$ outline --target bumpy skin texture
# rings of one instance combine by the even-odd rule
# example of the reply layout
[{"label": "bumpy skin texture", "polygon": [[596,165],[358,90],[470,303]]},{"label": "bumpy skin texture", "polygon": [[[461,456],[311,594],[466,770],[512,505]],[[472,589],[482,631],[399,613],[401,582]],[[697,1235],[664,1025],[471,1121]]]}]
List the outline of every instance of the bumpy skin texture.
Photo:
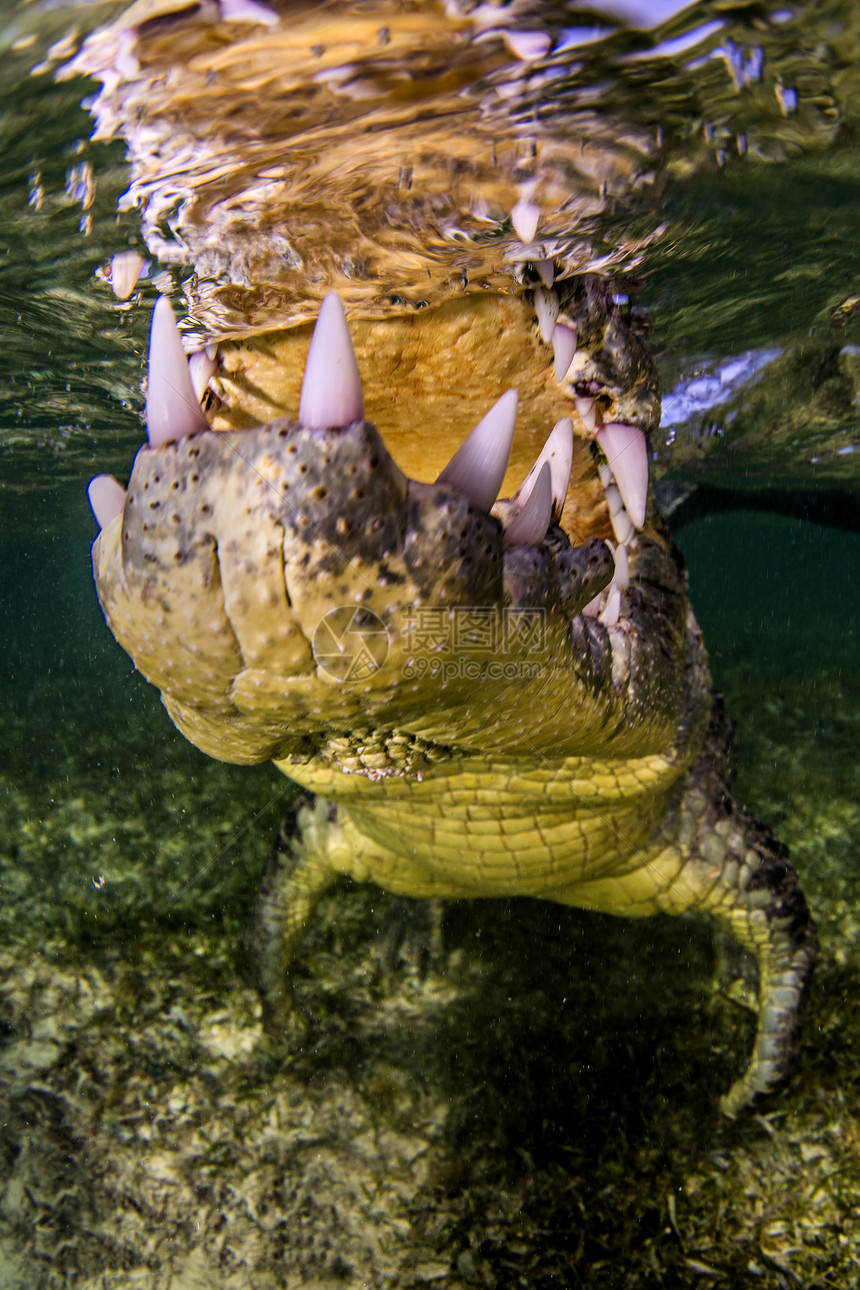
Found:
[{"label": "bumpy skin texture", "polygon": [[[467,897],[524,894],[620,915],[705,911],[720,920],[757,959],[760,982],[759,1025],[751,1064],[721,1103],[730,1115],[776,1085],[788,1070],[816,945],[814,926],[783,849],[733,802],[724,779],[725,720],[712,701],[707,662],[679,554],[655,515],[628,545],[631,576],[617,623],[608,626],[581,611],[614,576],[604,514],[575,525],[576,545],[554,524],[537,546],[505,548],[502,524],[452,488],[406,479],[369,421],[314,431],[289,420],[234,434],[209,432],[138,452],[122,514],[103,530],[93,549],[98,592],[109,626],[143,673],[158,686],[173,721],[199,748],[226,761],[274,761],[304,789],[288,829],[289,862],[269,867],[257,914],[256,955],[266,1023],[274,1029],[290,1024],[289,967],[321,892],[341,873],[411,896]],[[594,381],[613,410],[628,402],[646,426],[659,414],[653,371],[639,342],[609,316],[584,342],[571,383]],[[573,285],[570,310],[588,287]],[[346,654],[325,649],[334,635]]]}]

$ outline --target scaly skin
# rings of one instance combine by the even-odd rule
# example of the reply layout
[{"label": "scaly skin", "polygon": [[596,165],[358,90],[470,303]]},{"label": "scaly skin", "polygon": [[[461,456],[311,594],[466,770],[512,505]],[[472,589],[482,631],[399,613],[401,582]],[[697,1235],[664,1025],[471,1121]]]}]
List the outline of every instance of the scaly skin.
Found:
[{"label": "scaly skin", "polygon": [[[760,982],[758,1033],[750,1066],[721,1102],[731,1116],[786,1075],[816,946],[814,926],[783,850],[727,794],[724,770],[725,722],[712,702],[706,655],[690,605],[682,560],[654,512],[627,545],[631,576],[616,623],[583,613],[613,578],[608,519],[594,457],[583,443],[564,515],[569,535],[555,523],[534,546],[504,546],[505,503],[488,515],[455,488],[407,479],[368,420],[314,430],[287,419],[254,429],[200,434],[138,452],[121,516],[105,526],[93,550],[98,592],[109,626],[143,673],[159,687],[172,720],[199,748],[226,761],[273,761],[305,790],[291,825],[292,863],[269,869],[259,903],[255,948],[266,1022],[273,1029],[290,1024],[289,968],[319,896],[339,873],[409,896],[468,897],[525,894],[620,915],[705,911],[722,922],[757,959]],[[581,334],[576,381],[600,388],[604,423],[625,416],[648,430],[660,412],[652,366],[637,334],[592,279],[563,284],[562,309]],[[372,648],[367,666],[348,677],[324,651],[326,613],[337,610],[336,633],[357,606],[361,612],[345,644]],[[450,322],[429,314],[421,324],[432,341]],[[522,382],[528,390],[538,380],[524,359]]]}]

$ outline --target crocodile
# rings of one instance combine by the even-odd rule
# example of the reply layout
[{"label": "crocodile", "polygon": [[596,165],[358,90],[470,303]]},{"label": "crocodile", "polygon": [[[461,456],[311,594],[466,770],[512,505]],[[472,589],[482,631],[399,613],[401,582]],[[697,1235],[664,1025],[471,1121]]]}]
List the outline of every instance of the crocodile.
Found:
[{"label": "crocodile", "polygon": [[[779,1086],[791,1069],[817,946],[815,926],[784,847],[733,799],[728,784],[728,721],[712,691],[706,651],[689,599],[684,562],[652,500],[648,443],[660,420],[659,383],[628,281],[570,237],[536,239],[538,220],[549,218],[540,180],[564,171],[552,149],[529,181],[498,157],[492,181],[517,196],[503,228],[517,249],[512,262],[491,238],[470,244],[486,270],[428,290],[421,256],[399,256],[397,284],[343,268],[302,248],[286,307],[277,288],[197,295],[196,315],[229,313],[233,342],[187,359],[169,298],[159,297],[152,315],[146,398],[147,441],[137,453],[127,486],[101,475],[89,487],[100,530],[92,551],[97,593],[110,630],[161,697],[178,730],[208,755],[236,764],[272,761],[300,788],[281,854],[264,875],[256,913],[255,958],[266,1027],[276,1033],[294,1025],[290,970],[315,906],[339,874],[405,896],[449,899],[524,895],[622,916],[699,913],[711,915],[754,957],[758,970],[758,1025],[750,1062],[719,1104],[730,1117]],[[144,97],[116,89],[123,75],[139,75],[126,23],[102,97],[111,112],[146,113]],[[212,248],[202,221],[188,217],[183,232],[202,279]],[[547,44],[506,29],[501,35],[521,62],[538,61]],[[152,28],[152,60],[172,58],[175,25]],[[200,57],[234,70],[241,61],[209,46]],[[348,80],[368,92],[352,61],[337,86]],[[385,196],[385,219],[409,221]],[[300,28],[289,35],[301,47],[313,37]],[[553,219],[577,222],[569,203]],[[443,43],[444,66],[462,67]]]},{"label": "crocodile", "polygon": [[[735,802],[726,786],[726,720],[713,698],[703,640],[689,603],[682,557],[647,499],[646,437],[641,425],[597,419],[585,452],[575,453],[572,417],[558,419],[532,469],[511,497],[497,500],[515,434],[517,391],[503,393],[432,483],[408,478],[365,413],[362,386],[343,308],[334,292],[325,299],[309,345],[297,416],[239,432],[212,431],[196,399],[170,304],[162,297],[153,312],[147,402],[148,443],[137,453],[128,488],[99,476],[89,490],[101,529],[92,553],[98,594],[108,625],[145,676],[158,687],[174,724],[201,750],[229,762],[272,761],[306,792],[293,813],[288,862],[269,867],[256,914],[258,959],[267,1025],[284,1026],[290,1013],[289,968],[320,895],[340,873],[409,896],[449,898],[526,895],[620,915],[707,911],[756,956],[759,974],[759,1021],[751,1064],[721,1101],[730,1116],[775,1086],[788,1072],[816,946],[815,927],[783,848]],[[597,283],[563,283],[554,325],[584,336],[604,389],[655,415],[655,381],[646,350]],[[452,319],[426,316],[420,323],[438,352]],[[573,540],[561,523],[572,497],[577,518]],[[545,345],[536,326],[532,349]]]}]

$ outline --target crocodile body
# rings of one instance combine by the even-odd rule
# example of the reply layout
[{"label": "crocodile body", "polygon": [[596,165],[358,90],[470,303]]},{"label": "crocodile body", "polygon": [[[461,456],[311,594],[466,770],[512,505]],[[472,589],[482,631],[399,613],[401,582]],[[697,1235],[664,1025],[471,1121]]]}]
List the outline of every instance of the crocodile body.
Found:
[{"label": "crocodile body", "polygon": [[[128,486],[95,510],[103,526],[92,553],[98,593],[109,627],[161,695],[178,729],[208,754],[236,763],[272,760],[304,790],[291,819],[288,862],[269,869],[258,904],[256,948],[265,1019],[272,1029],[290,1024],[289,968],[320,894],[342,873],[408,896],[471,897],[526,895],[625,916],[702,911],[716,918],[757,958],[760,1018],[752,1061],[721,1103],[730,1115],[774,1087],[788,1072],[816,947],[815,928],[783,848],[737,806],[726,785],[726,721],[712,697],[706,653],[688,598],[684,564],[652,503],[646,505],[647,439],[659,421],[659,386],[636,316],[611,280],[534,252],[504,290],[473,291],[419,312],[354,304],[349,313],[365,394],[350,376],[355,360],[329,296],[314,335],[303,325],[224,348],[213,387],[223,401],[208,423],[182,392],[159,409],[157,381],[175,387],[177,367],[164,376],[172,318],[153,325],[150,355],[150,441],[137,455]],[[548,456],[515,492],[556,417],[555,440],[571,460],[561,489]],[[505,497],[495,500],[511,454],[486,444],[508,434],[509,387],[519,392],[519,420]],[[483,417],[470,457],[443,464],[462,435],[458,416]],[[637,482],[619,459],[627,450],[646,462]],[[378,432],[394,418],[404,426],[400,440]],[[265,417],[293,400],[293,415]],[[532,218],[524,201],[517,222]]]}]

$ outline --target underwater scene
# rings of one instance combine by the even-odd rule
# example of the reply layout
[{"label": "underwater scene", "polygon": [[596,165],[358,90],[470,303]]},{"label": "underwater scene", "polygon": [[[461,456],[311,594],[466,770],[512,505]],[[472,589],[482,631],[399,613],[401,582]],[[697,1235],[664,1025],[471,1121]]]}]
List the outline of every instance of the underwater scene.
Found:
[{"label": "underwater scene", "polygon": [[860,9],[846,0],[589,0],[136,0],[0,2],[0,523],[4,736],[0,749],[0,1290],[217,1290],[709,1287],[854,1287],[860,1279],[860,669]]}]

